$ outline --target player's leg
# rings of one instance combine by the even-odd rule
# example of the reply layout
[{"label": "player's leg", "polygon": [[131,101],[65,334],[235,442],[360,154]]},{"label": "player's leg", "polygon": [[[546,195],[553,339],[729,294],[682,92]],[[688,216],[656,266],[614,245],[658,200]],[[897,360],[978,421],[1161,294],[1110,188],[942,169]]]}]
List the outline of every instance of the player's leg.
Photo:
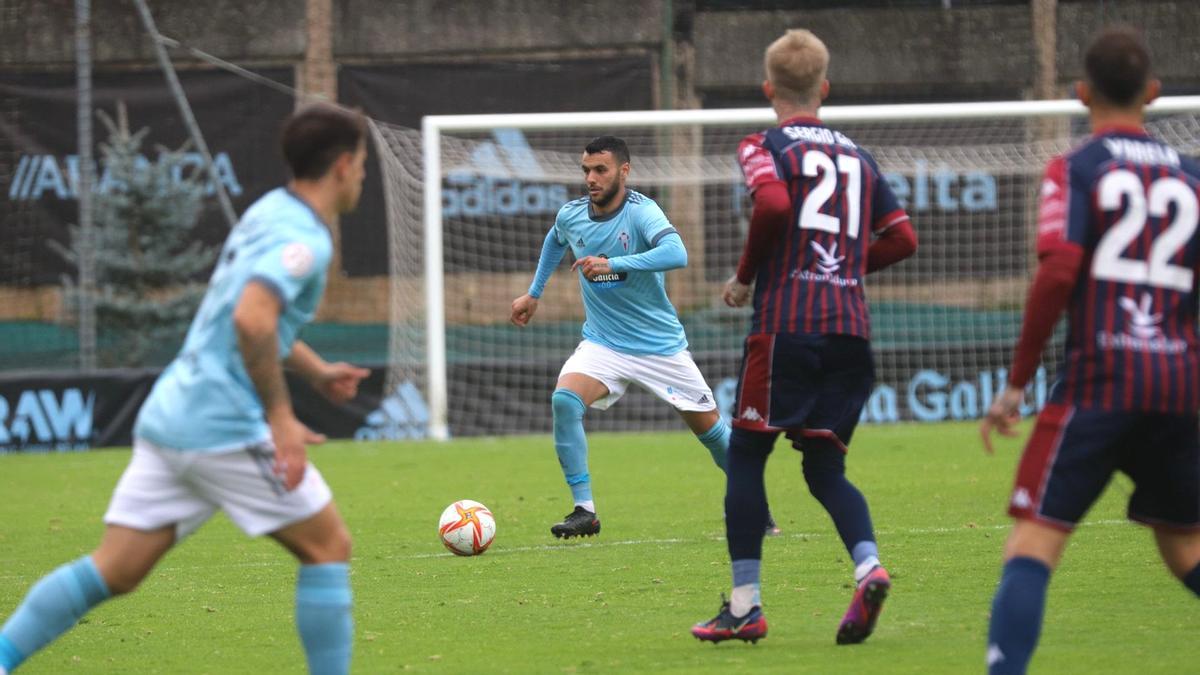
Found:
[{"label": "player's leg", "polygon": [[1132,520],[1152,526],[1160,555],[1171,573],[1196,595],[1200,597],[1200,422],[1195,415],[1148,415],[1139,436],[1140,444],[1131,445],[1121,467],[1136,484],[1128,506],[1128,515]]},{"label": "player's leg", "polygon": [[74,626],[85,613],[110,597],[132,592],[174,542],[174,527],[170,526],[147,532],[109,525],[99,547],[90,554],[59,567],[36,583],[0,631],[0,668],[11,672],[22,662]]},{"label": "player's leg", "polygon": [[990,675],[1024,673],[1039,639],[1049,579],[1060,559],[1070,533],[1059,528],[1036,521],[1023,519],[1016,522],[1006,544],[1004,564],[1001,579],[993,599],[989,626],[987,661]]},{"label": "player's leg", "polygon": [[[727,473],[727,460],[732,429],[715,408],[704,411],[697,411],[678,409],[680,415],[689,428],[710,453],[714,462],[722,471]],[[778,536],[782,532],[768,509],[764,531],[767,536]],[[712,396],[709,392],[707,399],[712,401]]]},{"label": "player's leg", "polygon": [[192,530],[212,513],[211,507],[191,494],[177,480],[172,457],[137,440],[130,462],[117,485],[104,518],[107,526],[99,546],[91,554],[61,566],[37,582],[30,590],[21,604],[0,630],[0,668],[9,671],[72,627],[87,611],[110,597],[133,591],[174,543],[185,534],[174,524],[186,522]]},{"label": "player's leg", "polygon": [[708,451],[713,461],[723,472],[726,468],[728,448],[731,432],[731,428],[720,415],[714,405],[713,409],[700,411],[678,410],[682,419],[699,441]]},{"label": "player's leg", "polygon": [[761,576],[762,542],[765,534],[763,524],[768,517],[768,505],[765,487],[765,467],[778,433],[773,431],[753,431],[735,427],[731,436],[727,469],[727,488],[725,502],[727,543],[731,561],[732,579],[732,592],[728,601],[723,603],[716,616],[693,626],[692,632],[698,639],[716,642],[732,639],[755,642],[767,634],[767,624],[761,606]]},{"label": "player's leg", "polygon": [[1135,431],[1136,415],[1082,410],[1066,405],[1051,403],[1041,412],[1018,467],[1008,513],[1018,519],[1007,541],[1001,579],[994,596],[988,634],[987,661],[990,675],[1024,673],[1039,640],[1048,584],[1074,526],[1097,499],[1115,471],[1122,446]]},{"label": "player's leg", "polygon": [[348,673],[351,659],[353,638],[352,595],[348,573],[351,544],[350,533],[334,504],[331,502],[314,516],[269,534],[301,562],[296,584],[295,618],[310,673]]},{"label": "player's leg", "polygon": [[746,339],[736,407],[738,414],[730,440],[727,468],[727,488],[725,502],[727,543],[731,561],[733,590],[729,602],[723,604],[716,617],[693,626],[692,632],[698,639],[716,642],[732,639],[756,641],[767,634],[767,625],[761,609],[761,577],[762,541],[769,510],[765,487],[765,467],[778,433],[777,424],[771,416],[771,412],[811,407],[811,400],[780,398],[777,393],[792,391],[774,379],[772,368],[776,339],[771,335],[753,335]]},{"label": "player's leg", "polygon": [[782,368],[794,371],[792,379],[809,382],[815,393],[814,404],[805,419],[790,419],[788,436],[796,449],[803,451],[802,470],[808,489],[830,516],[840,537],[854,564],[855,591],[848,609],[840,621],[836,637],[837,644],[858,644],[871,635],[891,588],[890,576],[881,563],[868,504],[861,491],[845,475],[845,464],[849,445],[874,382],[873,360],[868,341],[856,337],[831,335],[796,343],[784,343],[779,348],[786,354]]},{"label": "player's leg", "polygon": [[1155,534],[1156,542],[1161,556],[1168,569],[1193,593],[1200,597],[1200,532],[1192,531],[1179,531],[1156,527]]},{"label": "player's leg", "polygon": [[587,408],[593,406],[604,410],[623,395],[627,383],[621,373],[629,368],[624,356],[594,343],[583,341],[564,365],[551,398],[555,450],[567,484],[571,491],[575,509],[561,521],[550,528],[554,537],[565,538],[598,534],[600,530],[588,466],[588,449],[583,420]]}]

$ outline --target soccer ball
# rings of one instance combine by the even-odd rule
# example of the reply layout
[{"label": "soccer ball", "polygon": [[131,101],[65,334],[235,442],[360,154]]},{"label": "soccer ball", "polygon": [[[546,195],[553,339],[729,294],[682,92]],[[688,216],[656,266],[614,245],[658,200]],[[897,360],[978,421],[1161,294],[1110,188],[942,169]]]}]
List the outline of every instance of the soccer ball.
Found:
[{"label": "soccer ball", "polygon": [[448,506],[441,514],[438,531],[444,545],[453,553],[460,556],[469,556],[481,554],[487,550],[495,537],[496,525],[492,513],[481,503],[471,500],[459,500]]}]

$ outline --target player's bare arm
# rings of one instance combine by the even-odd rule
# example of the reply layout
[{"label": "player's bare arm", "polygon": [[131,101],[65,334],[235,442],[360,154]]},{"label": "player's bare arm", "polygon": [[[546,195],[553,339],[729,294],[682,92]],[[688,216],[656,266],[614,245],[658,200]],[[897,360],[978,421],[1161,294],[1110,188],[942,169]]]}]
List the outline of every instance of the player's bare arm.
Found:
[{"label": "player's bare arm", "polygon": [[282,308],[278,297],[262,283],[250,282],[245,288],[233,315],[238,344],[246,370],[262,403],[275,445],[276,469],[282,476],[287,490],[294,489],[302,480],[307,461],[306,444],[323,442],[324,437],[309,430],[295,417],[278,355],[277,321]]},{"label": "player's bare arm", "polygon": [[1059,317],[1065,309],[1074,288],[1082,254],[1078,249],[1063,247],[1044,254],[1029,292],[1022,329],[1006,389],[992,404],[980,427],[985,452],[992,454],[991,432],[995,430],[1003,436],[1017,436],[1014,426],[1019,420],[1024,388],[1032,377],[1038,361]]},{"label": "player's bare arm", "polygon": [[344,403],[354,398],[357,394],[359,383],[371,373],[368,369],[357,367],[344,362],[327,362],[304,342],[298,340],[293,343],[291,352],[284,362],[284,367],[300,375],[323,396],[334,403]]},{"label": "player's bare arm", "polygon": [[510,321],[515,325],[519,327],[523,327],[527,325],[532,318],[536,311],[538,306],[538,299],[533,297],[529,294],[525,294],[513,301],[511,309]]}]

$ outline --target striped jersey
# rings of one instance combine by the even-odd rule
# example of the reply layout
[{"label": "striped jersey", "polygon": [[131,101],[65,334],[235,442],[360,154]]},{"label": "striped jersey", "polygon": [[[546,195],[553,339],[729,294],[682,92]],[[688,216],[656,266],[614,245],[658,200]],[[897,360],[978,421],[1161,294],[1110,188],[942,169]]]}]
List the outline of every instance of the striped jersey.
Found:
[{"label": "striped jersey", "polygon": [[1120,127],[1100,131],[1075,150],[1050,160],[1041,187],[1037,243],[1039,256],[1061,246],[1077,246],[1083,250],[1083,262],[1069,305],[1067,338],[1054,399],[1092,409],[1194,413],[1200,405],[1200,363],[1197,356],[1197,264],[1200,259],[1200,165],[1137,128]]},{"label": "striped jersey", "polygon": [[845,334],[870,339],[870,325],[864,290],[868,249],[872,236],[909,219],[870,154],[846,136],[827,127],[816,118],[802,117],[788,120],[778,127],[748,136],[739,145],[738,158],[749,191],[776,180],[785,184],[791,199],[794,225],[786,228],[783,238],[758,268],[754,296],[754,310],[751,333]]}]

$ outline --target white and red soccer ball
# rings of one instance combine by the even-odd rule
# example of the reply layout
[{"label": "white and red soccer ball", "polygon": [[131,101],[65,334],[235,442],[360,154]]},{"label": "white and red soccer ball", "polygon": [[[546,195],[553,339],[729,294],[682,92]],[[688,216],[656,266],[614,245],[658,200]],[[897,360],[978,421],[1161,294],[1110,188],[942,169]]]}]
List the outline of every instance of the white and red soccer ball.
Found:
[{"label": "white and red soccer ball", "polygon": [[439,521],[439,534],[445,547],[455,554],[461,556],[477,555],[486,551],[494,539],[496,526],[492,513],[481,503],[471,500],[461,500],[453,503],[444,510]]}]

